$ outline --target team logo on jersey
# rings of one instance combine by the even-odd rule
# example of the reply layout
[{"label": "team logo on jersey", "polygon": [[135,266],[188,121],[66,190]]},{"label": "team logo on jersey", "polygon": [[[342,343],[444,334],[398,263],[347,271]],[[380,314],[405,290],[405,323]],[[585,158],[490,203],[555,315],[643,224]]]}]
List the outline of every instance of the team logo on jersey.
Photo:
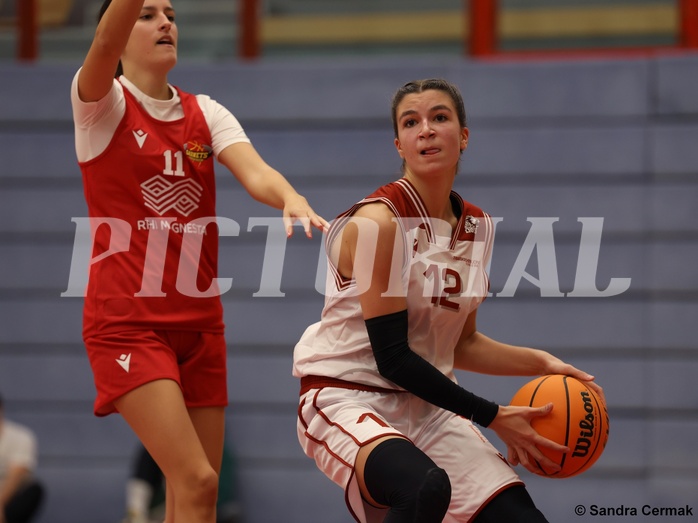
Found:
[{"label": "team logo on jersey", "polygon": [[201,163],[211,157],[213,153],[213,149],[209,145],[201,144],[195,141],[189,141],[184,144],[183,148],[186,155],[190,160]]},{"label": "team logo on jersey", "polygon": [[135,138],[140,149],[142,149],[146,139],[147,139],[149,133],[145,133],[143,130],[139,129],[140,130],[134,130],[132,131],[134,138]]},{"label": "team logo on jersey", "polygon": [[141,187],[145,205],[153,210],[162,216],[166,212],[173,209],[183,216],[187,216],[193,211],[199,207],[199,203],[203,192],[203,187],[195,181],[189,178],[175,182],[171,182],[162,176],[158,175],[141,184]]},{"label": "team logo on jersey", "polygon": [[473,234],[477,232],[478,227],[479,223],[479,219],[478,219],[471,215],[468,215],[465,217],[464,232],[468,234]]},{"label": "team logo on jersey", "polygon": [[127,354],[129,355],[123,354],[117,359],[115,361],[128,373],[130,370],[131,353]]}]

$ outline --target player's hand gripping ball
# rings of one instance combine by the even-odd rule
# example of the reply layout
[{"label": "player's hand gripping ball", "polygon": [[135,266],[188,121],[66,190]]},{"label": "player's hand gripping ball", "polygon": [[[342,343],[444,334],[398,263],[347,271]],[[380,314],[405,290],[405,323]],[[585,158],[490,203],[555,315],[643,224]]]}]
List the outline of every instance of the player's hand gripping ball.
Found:
[{"label": "player's hand gripping ball", "polygon": [[540,463],[538,475],[553,478],[568,478],[582,473],[590,468],[602,454],[608,439],[609,431],[609,419],[606,406],[596,393],[582,382],[569,376],[557,375],[549,375],[534,379],[518,390],[511,400],[511,405],[538,407],[553,403],[553,410],[546,416],[534,418],[530,424],[541,436],[568,447],[570,452],[564,453],[544,448],[540,449],[543,454],[561,467],[560,471],[548,471]]}]

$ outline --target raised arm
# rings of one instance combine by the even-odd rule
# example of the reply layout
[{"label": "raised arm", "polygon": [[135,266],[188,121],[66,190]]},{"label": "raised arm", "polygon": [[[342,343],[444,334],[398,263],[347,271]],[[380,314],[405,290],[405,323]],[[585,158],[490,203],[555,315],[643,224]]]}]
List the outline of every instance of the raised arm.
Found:
[{"label": "raised arm", "polygon": [[120,58],[125,48],[132,30],[141,13],[145,0],[113,0],[104,14],[98,25],[90,48],[83,63],[78,79],[78,93],[82,101],[89,102],[100,100],[108,93],[111,88]]}]

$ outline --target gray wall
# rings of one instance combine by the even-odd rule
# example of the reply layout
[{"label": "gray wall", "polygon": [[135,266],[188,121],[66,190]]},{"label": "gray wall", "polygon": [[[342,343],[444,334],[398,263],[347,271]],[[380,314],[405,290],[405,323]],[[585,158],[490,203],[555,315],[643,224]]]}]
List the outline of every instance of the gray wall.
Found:
[{"label": "gray wall", "polygon": [[[481,308],[478,328],[497,339],[544,348],[595,374],[605,389],[610,408],[611,434],[605,454],[587,474],[568,480],[544,480],[522,472],[533,495],[551,521],[596,521],[596,516],[572,517],[575,506],[625,507],[692,505],[698,513],[698,394],[694,386],[698,365],[695,325],[698,314],[698,210],[698,58],[693,55],[655,58],[474,63],[456,58],[384,59],[334,59],[280,63],[206,65],[180,64],[171,81],[191,92],[207,92],[234,111],[267,161],[281,170],[325,217],[331,218],[379,185],[398,176],[399,160],[393,148],[389,116],[389,97],[405,80],[442,75],[462,87],[472,134],[456,186],[463,195],[500,219],[492,269],[492,296]],[[48,498],[40,523],[111,523],[122,517],[123,487],[136,440],[118,415],[100,419],[92,417],[93,382],[81,342],[81,299],[59,297],[67,285],[75,227],[70,218],[86,215],[74,152],[68,90],[76,65],[27,67],[0,65],[0,101],[0,388],[6,399],[8,416],[37,430],[41,448],[39,473],[48,486]],[[247,230],[250,217],[270,217],[278,214],[251,201],[229,174],[219,170],[219,214],[239,222],[241,235],[222,239],[221,276],[234,277],[232,290],[223,295],[229,342],[229,386],[228,435],[238,459],[241,494],[248,523],[349,523],[341,490],[329,482],[300,451],[295,434],[297,383],[290,375],[292,347],[306,326],[318,318],[323,296],[314,289],[321,239],[308,240],[297,230],[285,253],[281,298],[252,297],[260,285],[266,237],[262,229]],[[560,297],[543,297],[552,291],[521,279],[513,297],[500,296],[535,217],[557,218],[553,228]],[[581,217],[604,218],[596,284],[603,291],[614,278],[632,278],[628,291],[606,299],[565,297],[573,289],[582,235]],[[459,375],[464,386],[503,404],[526,379]],[[546,248],[542,242],[526,269],[534,277],[539,277],[536,253]],[[663,521],[663,517],[638,517],[632,521]]]}]

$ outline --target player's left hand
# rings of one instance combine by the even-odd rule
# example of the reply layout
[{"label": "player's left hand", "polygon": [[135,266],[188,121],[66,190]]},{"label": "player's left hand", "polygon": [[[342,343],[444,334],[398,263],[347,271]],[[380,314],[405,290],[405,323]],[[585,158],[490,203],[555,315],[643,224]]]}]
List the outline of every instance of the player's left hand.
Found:
[{"label": "player's left hand", "polygon": [[547,371],[546,374],[559,374],[573,377],[583,382],[598,395],[599,399],[606,405],[606,400],[602,387],[595,382],[595,377],[592,375],[577,368],[572,365],[563,362],[555,358],[556,361],[551,362]]}]

